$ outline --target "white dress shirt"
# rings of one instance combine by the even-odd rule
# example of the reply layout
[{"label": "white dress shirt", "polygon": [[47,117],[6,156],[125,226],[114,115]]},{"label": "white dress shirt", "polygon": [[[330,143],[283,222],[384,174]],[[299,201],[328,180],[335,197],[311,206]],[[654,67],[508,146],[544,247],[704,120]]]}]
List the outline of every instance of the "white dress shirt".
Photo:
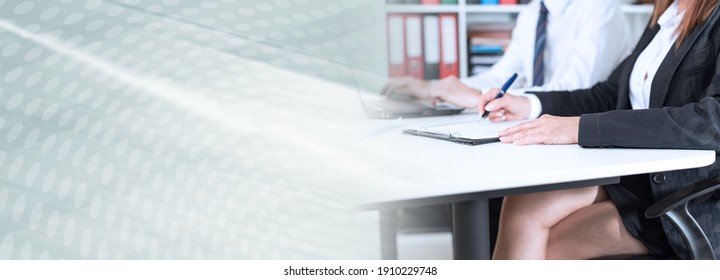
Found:
[{"label": "white dress shirt", "polygon": [[[661,64],[670,50],[674,47],[677,37],[676,30],[683,18],[685,11],[678,12],[679,8],[677,2],[673,2],[663,14],[658,19],[658,24],[660,29],[653,39],[638,57],[633,67],[629,80],[630,102],[633,109],[645,109],[649,108],[651,89],[652,83],[657,72]],[[528,94],[531,104],[531,108],[530,119],[537,118],[542,110],[541,104],[538,98],[534,95]]]},{"label": "white dress shirt", "polygon": [[677,38],[676,29],[680,23],[684,15],[684,10],[678,14],[678,6],[677,2],[673,2],[663,14],[658,19],[658,23],[660,29],[653,39],[638,57],[633,67],[630,77],[629,85],[630,95],[630,102],[633,109],[645,109],[649,108],[651,88],[654,77],[667,54],[674,46]]},{"label": "white dress shirt", "polygon": [[[548,11],[547,34],[544,61],[545,70],[544,77],[544,85],[532,88],[535,36],[540,7],[540,0],[531,2],[518,16],[512,35],[512,40],[502,58],[486,72],[463,80],[467,86],[477,89],[499,88],[514,73],[518,73],[519,77],[508,92],[512,94],[521,94],[528,91],[570,90],[588,88],[598,82],[606,79],[612,71],[630,52],[629,31],[628,25],[617,0],[544,0]],[[537,117],[540,113],[539,108],[539,100],[535,100],[531,116]]]}]

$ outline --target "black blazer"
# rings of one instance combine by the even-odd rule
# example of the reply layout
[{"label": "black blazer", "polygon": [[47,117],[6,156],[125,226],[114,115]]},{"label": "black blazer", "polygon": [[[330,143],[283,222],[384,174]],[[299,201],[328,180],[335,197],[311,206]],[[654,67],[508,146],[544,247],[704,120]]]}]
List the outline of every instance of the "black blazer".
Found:
[{"label": "black blazer", "polygon": [[[536,93],[541,102],[544,114],[563,116],[581,116],[578,141],[580,146],[595,148],[624,147],[631,148],[662,148],[715,150],[717,155],[720,150],[720,62],[720,31],[719,12],[717,7],[707,22],[697,27],[679,47],[671,49],[660,66],[651,86],[650,110],[631,110],[629,98],[629,80],[632,69],[639,55],[647,46],[659,30],[658,26],[646,30],[632,53],[613,72],[607,80],[585,90]],[[714,165],[702,168],[651,174],[647,177],[655,200],[662,198],[683,186],[710,177],[720,175],[720,158],[716,157]],[[720,200],[710,199],[700,203],[690,203],[690,211],[697,219],[715,248],[716,257],[720,260]],[[681,257],[687,254],[682,240],[671,225],[663,219],[662,225],[672,247]]]}]

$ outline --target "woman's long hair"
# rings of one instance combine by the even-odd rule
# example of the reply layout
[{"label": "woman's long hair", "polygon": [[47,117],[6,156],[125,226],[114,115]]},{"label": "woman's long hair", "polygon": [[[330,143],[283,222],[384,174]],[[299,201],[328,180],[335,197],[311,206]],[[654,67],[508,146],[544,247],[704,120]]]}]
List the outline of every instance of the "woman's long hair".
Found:
[{"label": "woman's long hair", "polygon": [[[701,24],[709,18],[713,11],[720,1],[720,0],[689,0],[682,20],[676,31],[678,36],[676,43],[676,47],[679,47],[682,42]],[[654,27],[657,23],[658,19],[673,2],[675,0],[655,0],[655,6],[651,21],[650,22],[650,27]]]}]

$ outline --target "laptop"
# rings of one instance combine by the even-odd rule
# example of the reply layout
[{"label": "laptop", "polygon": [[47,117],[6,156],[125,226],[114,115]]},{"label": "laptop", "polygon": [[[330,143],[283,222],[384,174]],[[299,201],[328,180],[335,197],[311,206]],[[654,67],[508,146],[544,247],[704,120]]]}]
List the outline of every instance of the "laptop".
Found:
[{"label": "laptop", "polygon": [[[380,95],[380,89],[388,79],[377,74],[367,73],[362,73],[351,66],[352,73],[355,85],[358,91],[359,98],[366,116],[370,118],[381,119],[389,119],[408,118],[451,115],[458,114],[464,110],[464,107],[459,107],[443,102],[437,102],[434,104],[429,100],[422,100],[407,96],[390,98]],[[378,91],[372,90],[371,92],[365,91],[360,87],[360,81],[373,85],[379,85]],[[377,82],[382,80],[381,84]]]},{"label": "laptop", "polygon": [[407,98],[409,99],[399,100],[389,99],[365,102],[362,98],[362,93],[360,98],[366,115],[371,118],[385,119],[409,118],[434,116],[453,115],[461,112],[465,109],[445,103],[437,103],[433,105],[430,101],[425,102],[420,100]]}]

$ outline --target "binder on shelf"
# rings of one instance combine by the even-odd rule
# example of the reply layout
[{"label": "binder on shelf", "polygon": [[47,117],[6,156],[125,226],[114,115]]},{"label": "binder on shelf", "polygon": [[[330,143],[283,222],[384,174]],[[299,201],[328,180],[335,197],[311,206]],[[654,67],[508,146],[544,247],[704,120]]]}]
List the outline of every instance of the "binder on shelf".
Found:
[{"label": "binder on shelf", "polygon": [[458,0],[441,0],[441,4],[451,4],[453,5],[458,4]]},{"label": "binder on shelf", "polygon": [[421,2],[421,0],[405,0],[404,3],[407,4],[420,4]]},{"label": "binder on shelf", "polygon": [[405,39],[407,68],[406,69],[406,75],[420,79],[423,79],[425,74],[424,67],[422,31],[422,19],[421,15],[414,14],[412,15],[405,15]]},{"label": "binder on shelf", "polygon": [[425,73],[424,78],[427,80],[439,79],[440,77],[439,69],[440,59],[440,33],[439,20],[437,15],[424,15],[423,20],[424,57],[425,59]]},{"label": "binder on shelf", "polygon": [[497,0],[481,0],[480,3],[482,5],[498,5],[499,3],[499,1]]},{"label": "binder on shelf", "polygon": [[402,0],[386,0],[386,4],[402,4],[405,2]]},{"label": "binder on shelf", "polygon": [[439,14],[440,25],[441,49],[440,72],[440,78],[444,78],[452,75],[459,76],[458,57],[458,53],[457,14]]},{"label": "binder on shelf", "polygon": [[422,0],[422,4],[427,5],[439,5],[441,1],[439,0]]},{"label": "binder on shelf", "polygon": [[499,3],[501,5],[516,5],[518,4],[518,0],[500,0]]},{"label": "binder on shelf", "polygon": [[396,14],[391,14],[387,16],[388,42],[389,77],[402,77],[406,75],[405,46],[405,27],[404,16]]}]

